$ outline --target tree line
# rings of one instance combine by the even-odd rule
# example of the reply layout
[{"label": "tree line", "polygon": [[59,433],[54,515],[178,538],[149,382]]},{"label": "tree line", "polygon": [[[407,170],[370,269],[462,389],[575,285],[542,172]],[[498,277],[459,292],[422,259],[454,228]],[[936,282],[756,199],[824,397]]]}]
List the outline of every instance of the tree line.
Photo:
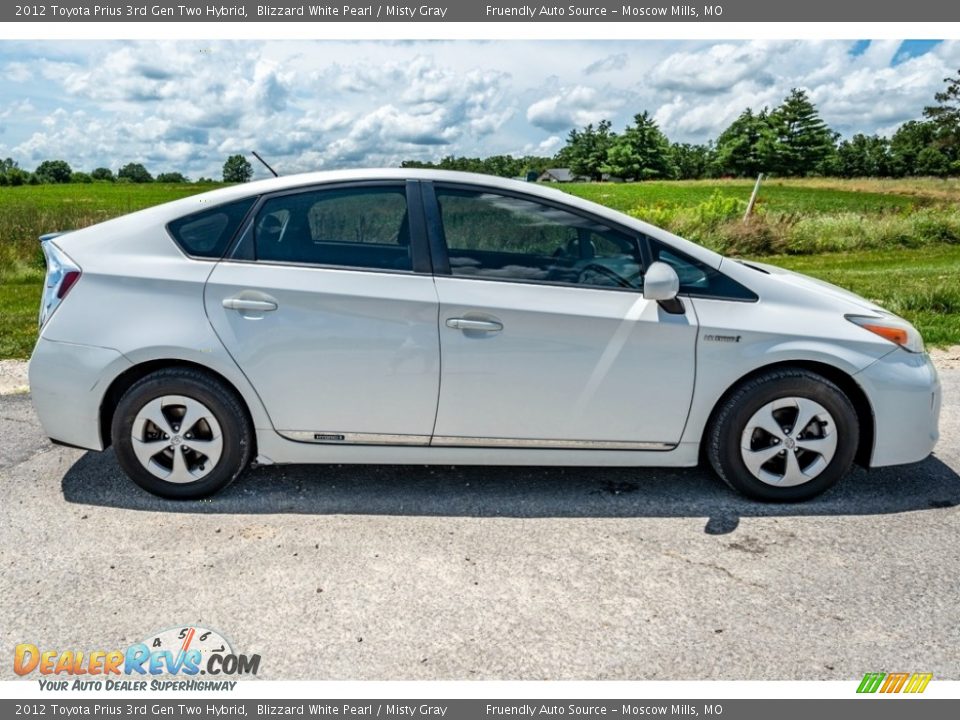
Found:
[{"label": "tree line", "polygon": [[946,89],[935,94],[935,104],[923,108],[923,120],[912,120],[901,125],[890,138],[859,133],[846,140],[828,126],[804,90],[794,88],[777,108],[746,109],[714,140],[700,144],[670,142],[648,111],[638,113],[620,133],[614,131],[609,120],[571,130],[564,145],[554,157],[526,157],[496,156],[488,158],[447,157],[436,163],[406,161],[402,166],[465,170],[505,176],[524,176],[554,167],[567,167],[577,176],[597,181],[609,177],[627,180],[753,177],[760,172],[786,177],[817,175],[847,177],[945,176],[960,173],[960,70],[957,77],[945,79]]},{"label": "tree line", "polygon": [[[169,172],[159,173],[155,178],[142,163],[127,163],[115,173],[110,168],[99,167],[88,173],[74,170],[66,160],[44,160],[32,171],[27,171],[11,158],[0,160],[0,186],[103,182],[108,183],[188,183],[192,181],[180,172]],[[224,182],[247,182],[252,178],[253,168],[243,155],[231,155],[224,164],[222,178]],[[212,183],[217,181],[211,178],[200,177],[196,182],[201,183]]]}]

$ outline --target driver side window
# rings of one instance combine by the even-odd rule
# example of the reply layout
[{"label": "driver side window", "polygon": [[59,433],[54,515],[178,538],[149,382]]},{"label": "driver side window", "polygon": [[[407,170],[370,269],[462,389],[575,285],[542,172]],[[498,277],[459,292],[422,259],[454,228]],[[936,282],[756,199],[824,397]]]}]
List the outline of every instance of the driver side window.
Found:
[{"label": "driver side window", "polygon": [[642,266],[638,239],[612,229],[589,219],[533,200],[486,192],[437,188],[437,195],[452,275],[490,279],[568,284],[602,288],[642,289]]}]

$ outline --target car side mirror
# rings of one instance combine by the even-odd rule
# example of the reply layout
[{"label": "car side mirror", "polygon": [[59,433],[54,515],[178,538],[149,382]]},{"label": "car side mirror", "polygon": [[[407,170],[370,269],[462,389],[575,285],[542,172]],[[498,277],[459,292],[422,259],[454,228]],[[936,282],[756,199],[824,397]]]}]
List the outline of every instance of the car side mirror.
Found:
[{"label": "car side mirror", "polygon": [[657,301],[664,310],[673,314],[684,313],[684,306],[677,296],[679,292],[680,284],[679,278],[673,267],[666,263],[657,261],[651,264],[648,268],[644,277],[643,294],[645,299]]}]

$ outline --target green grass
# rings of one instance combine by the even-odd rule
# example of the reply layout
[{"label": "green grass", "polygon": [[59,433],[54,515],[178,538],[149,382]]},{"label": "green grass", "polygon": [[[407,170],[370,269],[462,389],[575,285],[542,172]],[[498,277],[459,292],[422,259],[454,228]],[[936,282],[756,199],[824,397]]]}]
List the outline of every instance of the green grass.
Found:
[{"label": "green grass", "polygon": [[0,187],[0,272],[22,266],[42,267],[42,258],[36,238],[45,233],[82,228],[123,214],[220,187],[216,184],[133,184],[93,183],[89,184],[76,184]]},{"label": "green grass", "polygon": [[[838,212],[851,212],[877,214],[906,212],[915,207],[932,203],[935,199],[924,195],[912,196],[880,192],[864,192],[833,188],[822,188],[796,184],[791,181],[778,180],[763,182],[757,206],[768,211],[803,214],[820,214]],[[693,206],[708,201],[718,187],[723,194],[747,202],[755,182],[747,180],[706,180],[632,183],[576,183],[557,185],[559,189],[626,213],[639,205]]]},{"label": "green grass", "polygon": [[38,270],[17,273],[17,276],[0,278],[0,359],[9,358],[25,358],[29,356],[36,338],[41,289],[43,281],[43,272]]},{"label": "green grass", "polygon": [[[576,184],[556,186],[571,193],[656,222],[715,249],[776,264],[840,285],[875,301],[915,323],[929,345],[948,345],[960,342],[960,183],[928,179],[891,181],[812,179],[766,182],[761,190],[760,218],[746,226],[738,218],[754,184],[750,181],[693,181],[626,184]],[[204,184],[138,185],[88,184],[82,185],[0,187],[0,357],[26,358],[33,347],[43,271],[37,236],[47,232],[86,226],[115,216],[218,187]]]}]

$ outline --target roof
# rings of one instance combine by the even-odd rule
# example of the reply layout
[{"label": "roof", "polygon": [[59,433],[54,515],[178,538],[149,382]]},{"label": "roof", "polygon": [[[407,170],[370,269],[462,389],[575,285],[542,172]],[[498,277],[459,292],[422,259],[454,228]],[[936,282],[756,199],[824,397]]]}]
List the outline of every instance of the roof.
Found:
[{"label": "roof", "polygon": [[552,169],[548,169],[543,172],[540,177],[549,176],[559,182],[571,182],[576,180],[579,176],[575,175],[569,168],[554,168]]}]

